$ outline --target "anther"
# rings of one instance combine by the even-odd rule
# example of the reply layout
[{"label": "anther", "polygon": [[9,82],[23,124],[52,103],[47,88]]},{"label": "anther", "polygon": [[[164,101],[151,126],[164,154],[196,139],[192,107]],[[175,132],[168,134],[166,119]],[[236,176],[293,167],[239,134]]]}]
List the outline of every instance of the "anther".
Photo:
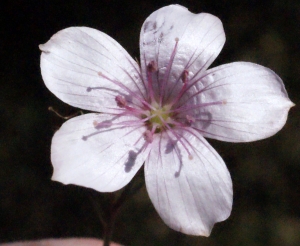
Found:
[{"label": "anther", "polygon": [[98,122],[96,121],[97,120],[93,121],[93,126],[96,127],[98,126]]},{"label": "anther", "polygon": [[179,40],[178,36],[177,38],[176,36],[175,41],[178,42]]},{"label": "anther", "polygon": [[189,160],[192,160],[193,158],[192,154],[191,156],[190,154],[188,157]]},{"label": "anther", "polygon": [[188,81],[188,79],[189,71],[188,70],[184,70],[181,76],[182,81],[185,85]]},{"label": "anther", "polygon": [[155,61],[151,61],[147,66],[148,71],[151,72],[156,72],[158,69],[157,63]]},{"label": "anther", "polygon": [[152,143],[153,141],[153,134],[150,130],[146,130],[146,132],[144,134],[144,138],[147,142]]},{"label": "anther", "polygon": [[195,122],[195,118],[193,116],[187,115],[186,116],[187,122],[190,124]]},{"label": "anther", "polygon": [[118,95],[117,97],[116,95],[115,101],[116,101],[118,106],[121,108],[123,108],[127,106],[127,102],[125,98],[120,95]]}]

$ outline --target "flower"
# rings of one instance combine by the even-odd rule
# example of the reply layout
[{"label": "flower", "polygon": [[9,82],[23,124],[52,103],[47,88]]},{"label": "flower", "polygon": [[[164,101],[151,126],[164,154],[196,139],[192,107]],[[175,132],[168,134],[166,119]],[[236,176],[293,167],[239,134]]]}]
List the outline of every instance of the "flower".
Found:
[{"label": "flower", "polygon": [[271,70],[262,66],[247,62],[235,62],[208,69],[223,47],[225,40],[225,35],[221,21],[216,17],[207,13],[193,14],[180,5],[170,5],[154,12],[147,18],[142,27],[140,37],[141,66],[114,40],[100,31],[85,27],[71,27],[58,32],[45,44],[41,46],[41,70],[46,86],[61,100],[73,106],[96,112],[83,115],[68,120],[54,135],[51,148],[51,157],[54,170],[52,179],[67,184],[74,184],[95,189],[101,192],[113,192],[123,187],[129,182],[144,163],[146,188],[157,211],[166,224],[175,230],[188,234],[209,236],[213,225],[228,218],[232,207],[232,183],[230,175],[222,159],[203,137],[232,142],[249,142],[269,137],[281,129],[286,122],[288,111],[293,104],[289,99],[281,79]]}]

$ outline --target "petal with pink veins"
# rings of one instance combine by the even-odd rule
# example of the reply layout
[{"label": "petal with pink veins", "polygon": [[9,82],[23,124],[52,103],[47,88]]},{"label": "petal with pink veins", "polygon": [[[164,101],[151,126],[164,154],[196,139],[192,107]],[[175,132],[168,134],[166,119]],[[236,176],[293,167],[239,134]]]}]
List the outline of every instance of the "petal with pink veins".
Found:
[{"label": "petal with pink veins", "polygon": [[232,142],[248,142],[266,138],[275,134],[283,127],[286,122],[289,109],[294,105],[289,99],[282,80],[271,70],[267,68],[253,63],[245,62],[236,62],[219,66],[208,70],[202,78],[198,78],[198,82],[196,86],[198,90],[196,97],[198,103],[206,105],[202,107],[200,105],[196,115],[196,127],[201,131],[203,136],[220,140]]},{"label": "petal with pink veins", "polygon": [[[173,229],[187,234],[209,236],[212,228],[215,223],[227,219],[230,214],[232,206],[232,183],[230,175],[225,164],[222,159],[200,134],[194,131],[190,131],[181,136],[181,140],[177,141],[163,134],[160,138],[156,138],[152,145],[151,151],[145,163],[145,172],[146,186],[151,200],[164,222]],[[190,154],[186,149],[190,149]]]},{"label": "petal with pink veins", "polygon": [[219,54],[225,42],[225,35],[222,23],[217,17],[206,13],[194,14],[188,11],[188,9],[179,5],[172,5],[162,8],[151,14],[145,21],[141,29],[140,40],[141,65],[143,77],[147,79],[147,65],[154,61],[157,66],[158,70],[157,80],[161,83],[173,83],[170,86],[176,85],[185,69],[189,72],[189,77],[193,77],[197,74],[202,74],[211,64]]},{"label": "petal with pink veins", "polygon": [[136,63],[122,46],[109,36],[97,30],[86,27],[70,27],[58,32],[45,44],[39,46],[42,51],[41,60],[41,70],[44,82],[50,91],[63,101],[73,106],[88,110],[99,112],[115,112],[118,108],[114,101],[116,96],[120,94],[129,97],[143,97],[145,90],[142,85],[141,78],[140,69]]},{"label": "petal with pink veins", "polygon": [[[101,192],[110,192],[115,191],[125,186],[133,177],[142,165],[146,158],[145,148],[143,148],[144,142],[142,135],[145,130],[143,126],[134,126],[135,117],[115,117],[102,114],[86,114],[71,119],[64,123],[60,129],[55,134],[52,141],[51,152],[51,158],[54,171],[52,179],[67,184],[73,184],[95,189]],[[125,123],[129,126],[124,127]],[[132,120],[132,126],[129,125]]]}]

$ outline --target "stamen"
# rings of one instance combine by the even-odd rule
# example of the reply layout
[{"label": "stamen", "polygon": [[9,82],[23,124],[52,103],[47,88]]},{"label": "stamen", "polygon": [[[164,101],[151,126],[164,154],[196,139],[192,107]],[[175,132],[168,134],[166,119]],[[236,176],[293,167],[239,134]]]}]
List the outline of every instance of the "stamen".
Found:
[{"label": "stamen", "polygon": [[153,78],[152,78],[154,71],[155,73],[158,69],[157,64],[155,61],[151,61],[147,66],[147,78],[148,84],[149,98],[152,103],[154,101],[154,97],[153,82]]},{"label": "stamen", "polygon": [[[148,102],[144,100],[144,98],[139,97],[139,93],[136,93],[134,92],[122,83],[116,80],[111,79],[106,76],[101,72],[96,73],[101,77],[108,80],[109,81],[118,86],[122,89],[123,89],[130,94],[129,95],[136,99],[145,105],[149,105],[149,103]],[[94,89],[103,89],[100,87],[88,87],[87,90],[89,92],[93,90]]]},{"label": "stamen", "polygon": [[159,100],[160,105],[162,105],[165,98],[165,92],[169,79],[173,62],[177,51],[178,41],[179,43],[179,37],[178,39],[176,36],[175,41],[176,42],[174,48],[170,57],[169,64],[168,62],[167,68],[164,75],[160,90],[160,102]]},{"label": "stamen", "polygon": [[147,67],[148,71],[152,73],[157,71],[158,69],[157,63],[155,61],[151,61],[148,65]]},{"label": "stamen", "polygon": [[187,142],[188,145],[190,145],[188,141],[182,136],[179,136],[167,123],[166,126],[168,129],[176,138],[181,144],[185,150],[186,150],[188,154],[188,157],[191,161],[193,158],[193,157],[191,153],[184,142],[182,140],[182,139],[186,141],[185,142]]},{"label": "stamen", "polygon": [[118,106],[121,108],[123,108],[127,106],[127,102],[125,98],[123,96],[119,95],[117,97],[116,95],[115,101],[116,101]]},{"label": "stamen", "polygon": [[103,128],[108,128],[114,126],[115,128],[113,129],[117,129],[121,127],[132,127],[137,126],[139,127],[144,126],[145,122],[150,118],[144,118],[146,119],[129,120],[125,120],[121,122],[113,122],[109,120],[104,120],[106,121],[99,122],[95,120],[93,122],[93,126],[98,130],[102,129]]},{"label": "stamen", "polygon": [[182,74],[181,77],[183,83],[185,84],[189,81],[188,80],[189,71],[185,69]]},{"label": "stamen", "polygon": [[194,123],[195,122],[195,118],[194,117],[190,115],[186,115],[187,122],[190,124]]},{"label": "stamen", "polygon": [[150,143],[154,142],[153,141],[153,133],[151,131],[147,130],[146,131],[144,134],[144,137],[145,141],[149,142]]},{"label": "stamen", "polygon": [[[184,104],[188,101],[194,97],[195,97],[200,94],[203,93],[203,92],[214,88],[214,84],[217,82],[218,82],[218,80],[211,83],[205,87],[195,93],[188,98],[182,103]],[[199,82],[205,77],[211,74],[213,74],[213,72],[212,72],[205,74],[199,78],[198,78],[194,80],[194,77],[195,79],[197,73],[190,79],[194,81],[188,85],[185,89],[184,93],[190,89],[190,88],[194,86]],[[226,104],[226,103],[227,102],[223,103]]]},{"label": "stamen", "polygon": [[108,121],[97,122],[95,119],[93,122],[93,126],[97,129],[99,130],[101,128],[107,128],[112,126],[113,124],[116,125],[116,124],[111,121],[107,120]]},{"label": "stamen", "polygon": [[171,113],[177,113],[189,111],[195,109],[197,109],[203,107],[211,106],[215,105],[219,105],[226,104],[227,102],[226,100],[222,100],[222,101],[211,102],[207,103],[201,103],[194,105],[183,106],[183,105],[174,109],[175,110],[170,110]]},{"label": "stamen", "polygon": [[188,84],[189,79],[188,81],[188,79],[189,71],[185,69],[182,73],[181,77],[183,84],[183,85],[181,89],[177,96],[172,103],[172,107],[174,105],[181,99],[185,92]]},{"label": "stamen", "polygon": [[118,106],[121,108],[127,109],[130,114],[135,114],[139,115],[144,113],[144,111],[140,109],[138,109],[128,106],[128,104],[126,100],[123,96],[118,95],[117,97],[116,95],[115,101],[116,101]]},{"label": "stamen", "polygon": [[144,109],[131,107],[132,106],[128,106],[128,102],[127,101],[123,96],[119,95],[118,94],[115,98],[115,100],[119,108],[120,107],[121,109],[125,109],[125,112],[120,113],[119,115],[121,116],[126,114],[126,112],[127,110],[127,114],[132,115],[134,114],[138,116],[141,115],[145,114],[145,113]]}]

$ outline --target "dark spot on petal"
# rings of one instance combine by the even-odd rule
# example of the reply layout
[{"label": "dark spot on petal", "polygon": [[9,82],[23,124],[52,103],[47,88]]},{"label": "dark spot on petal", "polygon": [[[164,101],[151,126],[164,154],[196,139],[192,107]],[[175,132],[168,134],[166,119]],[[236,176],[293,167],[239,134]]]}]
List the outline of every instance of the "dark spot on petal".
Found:
[{"label": "dark spot on petal", "polygon": [[137,153],[131,150],[132,151],[129,151],[128,155],[128,159],[126,163],[125,164],[125,172],[129,172],[131,171],[133,166],[134,166],[137,156]]},{"label": "dark spot on petal", "polygon": [[209,112],[200,112],[196,114],[195,113],[194,117],[196,120],[198,126],[201,127],[202,130],[206,129],[211,123],[212,121],[212,114]]},{"label": "dark spot on petal", "polygon": [[177,178],[180,176],[180,175],[183,165],[181,158],[180,157],[180,162],[178,171],[176,171],[174,175],[176,179]]},{"label": "dark spot on petal", "polygon": [[161,43],[163,41],[163,37],[164,35],[165,34],[161,33],[158,39],[158,43]]},{"label": "dark spot on petal", "polygon": [[155,21],[153,24],[153,29],[154,31],[157,27],[157,23]]},{"label": "dark spot on petal", "polygon": [[144,26],[144,32],[148,32],[151,31],[156,30],[157,26],[157,23],[155,22],[149,21],[145,23]]},{"label": "dark spot on petal", "polygon": [[145,22],[144,27],[144,31],[145,33],[148,29],[149,27],[149,23],[151,22]]},{"label": "dark spot on petal", "polygon": [[175,149],[176,141],[172,140],[169,140],[166,146],[165,153],[166,154],[170,153]]}]

